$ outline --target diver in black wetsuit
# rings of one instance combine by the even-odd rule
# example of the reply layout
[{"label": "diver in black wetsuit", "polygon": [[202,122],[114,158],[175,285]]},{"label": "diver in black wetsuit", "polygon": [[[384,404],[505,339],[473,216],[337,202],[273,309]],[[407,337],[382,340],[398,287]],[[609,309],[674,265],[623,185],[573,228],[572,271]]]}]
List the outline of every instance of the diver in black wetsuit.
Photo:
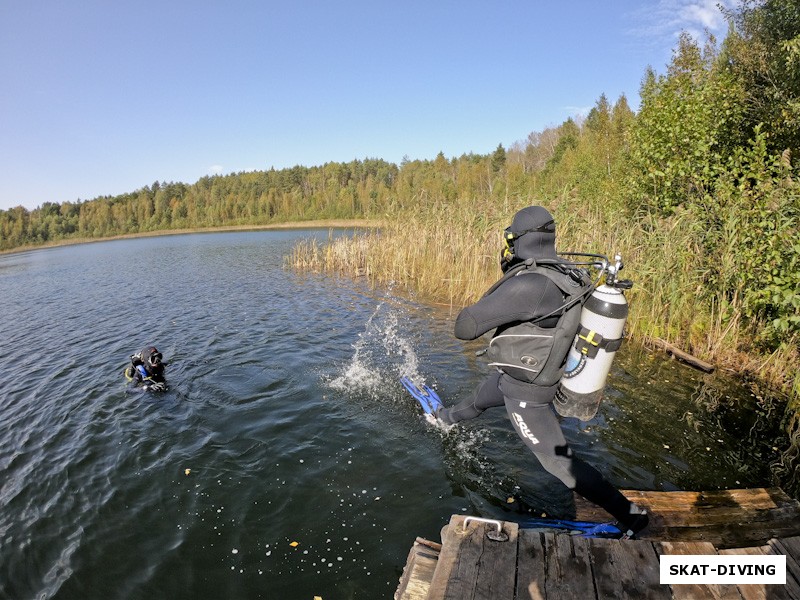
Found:
[{"label": "diver in black wetsuit", "polygon": [[150,346],[131,356],[131,365],[125,369],[125,376],[129,381],[126,392],[162,392],[168,390],[164,374],[165,368],[162,355],[154,346]]},{"label": "diver in black wetsuit", "polygon": [[[646,527],[649,519],[645,511],[628,500],[593,467],[574,456],[566,441],[552,405],[569,349],[577,328],[581,305],[577,302],[572,310],[565,309],[565,303],[579,295],[580,290],[590,289],[588,279],[555,254],[555,223],[548,210],[539,206],[532,206],[518,211],[505,234],[506,247],[501,257],[501,267],[505,275],[477,303],[462,310],[456,319],[455,337],[471,341],[495,328],[489,354],[496,369],[477,389],[473,396],[450,408],[441,408],[436,415],[442,423],[451,424],[476,417],[488,408],[505,406],[514,429],[545,469],[563,482],[566,486],[604,509],[617,519],[626,537],[631,537]],[[519,342],[523,328],[529,341]]]}]

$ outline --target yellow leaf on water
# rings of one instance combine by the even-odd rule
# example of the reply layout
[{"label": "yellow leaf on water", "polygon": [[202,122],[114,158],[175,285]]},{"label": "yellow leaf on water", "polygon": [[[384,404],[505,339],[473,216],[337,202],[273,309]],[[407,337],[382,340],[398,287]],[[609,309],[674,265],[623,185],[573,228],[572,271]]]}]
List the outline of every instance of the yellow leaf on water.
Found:
[{"label": "yellow leaf on water", "polygon": [[296,541],[292,541],[289,545],[292,547],[297,547],[299,544],[300,543]]},{"label": "yellow leaf on water", "polygon": [[323,600],[321,596],[314,596],[314,600]]},{"label": "yellow leaf on water", "polygon": [[185,475],[188,476],[190,474],[191,470],[192,469],[186,468],[185,471]]},{"label": "yellow leaf on water", "polygon": [[507,499],[507,503],[509,503],[509,504],[514,502],[514,498],[512,497],[508,497]]}]

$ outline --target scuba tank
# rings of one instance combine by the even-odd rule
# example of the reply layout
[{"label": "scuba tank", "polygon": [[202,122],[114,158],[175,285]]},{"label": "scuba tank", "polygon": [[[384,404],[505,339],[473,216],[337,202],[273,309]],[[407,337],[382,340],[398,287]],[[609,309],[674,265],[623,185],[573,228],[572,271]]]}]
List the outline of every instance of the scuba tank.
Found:
[{"label": "scuba tank", "polygon": [[142,357],[142,353],[140,352],[130,356],[130,364],[124,371],[125,378],[129,381],[133,379],[137,371],[141,374],[144,379],[148,376],[144,369]]},{"label": "scuba tank", "polygon": [[605,258],[601,269],[606,273],[606,281],[595,288],[582,307],[579,327],[567,357],[564,373],[560,381],[560,385],[553,402],[554,407],[559,414],[566,417],[576,417],[585,421],[594,417],[601,402],[606,381],[614,357],[622,342],[624,327],[628,313],[628,305],[623,292],[634,284],[629,280],[619,280],[617,276],[623,266],[621,258],[618,254],[612,267]]}]

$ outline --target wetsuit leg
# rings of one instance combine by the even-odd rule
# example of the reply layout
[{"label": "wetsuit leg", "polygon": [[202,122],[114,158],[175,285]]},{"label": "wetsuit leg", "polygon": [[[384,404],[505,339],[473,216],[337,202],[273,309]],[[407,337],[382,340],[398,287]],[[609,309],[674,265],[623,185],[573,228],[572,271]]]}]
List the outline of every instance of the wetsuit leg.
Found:
[{"label": "wetsuit leg", "polygon": [[516,431],[525,444],[534,454],[545,469],[559,479],[570,489],[607,511],[626,526],[633,522],[637,515],[631,513],[633,504],[603,477],[597,469],[574,456],[566,441],[557,418],[549,404],[536,404],[507,398],[505,404],[511,421]]},{"label": "wetsuit leg", "polygon": [[486,378],[476,389],[472,395],[453,407],[440,409],[436,417],[446,424],[452,424],[479,416],[482,412],[489,408],[504,406],[504,397],[498,386],[500,373],[495,371]]}]

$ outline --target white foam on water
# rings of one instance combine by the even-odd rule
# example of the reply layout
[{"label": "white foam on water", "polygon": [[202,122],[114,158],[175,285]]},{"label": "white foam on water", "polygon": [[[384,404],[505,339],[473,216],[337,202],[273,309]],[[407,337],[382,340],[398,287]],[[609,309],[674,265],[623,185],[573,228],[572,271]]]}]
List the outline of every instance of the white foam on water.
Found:
[{"label": "white foam on water", "polygon": [[387,302],[381,302],[376,307],[353,346],[353,356],[341,369],[340,373],[328,382],[333,389],[350,393],[365,393],[372,397],[377,397],[386,387],[388,382],[392,383],[405,376],[417,381],[421,381],[418,369],[419,360],[413,341],[402,329],[402,323],[406,317],[402,309]]}]

